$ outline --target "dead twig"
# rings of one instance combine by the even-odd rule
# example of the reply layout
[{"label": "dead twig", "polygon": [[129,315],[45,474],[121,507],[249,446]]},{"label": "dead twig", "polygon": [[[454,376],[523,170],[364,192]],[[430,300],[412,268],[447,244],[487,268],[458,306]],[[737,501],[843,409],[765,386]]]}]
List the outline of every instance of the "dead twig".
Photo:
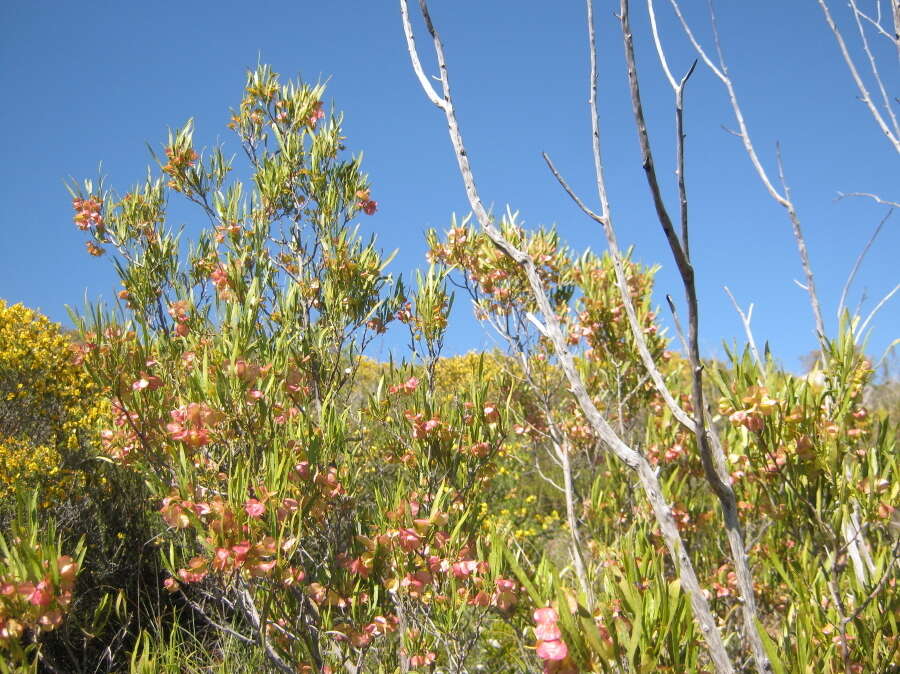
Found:
[{"label": "dead twig", "polygon": [[[509,243],[491,220],[478,194],[453,107],[443,46],[429,14],[426,0],[419,0],[419,7],[432,40],[439,67],[443,98],[439,97],[421,69],[409,21],[407,0],[400,0],[401,12],[408,49],[415,71],[426,94],[445,114],[451,141],[472,210],[484,231],[497,247],[522,267],[539,310],[544,318],[544,325],[571,390],[595,433],[624,464],[636,472],[649,501],[679,576],[682,587],[690,598],[695,617],[705,637],[711,659],[718,672],[734,672],[716,622],[701,588],[654,469],[643,455],[631,448],[619,437],[596,407],[577,370],[557,316],[547,296],[533,259]],[[592,65],[592,93],[596,96],[596,56],[595,52],[592,3],[588,0],[588,18]]]},{"label": "dead twig", "polygon": [[[703,63],[722,83],[726,90],[731,108],[739,129],[733,132],[741,141],[751,163],[769,195],[787,211],[806,278],[806,285],[802,286],[808,293],[818,340],[823,351],[826,347],[824,323],[818,298],[811,266],[796,207],[788,192],[782,193],[776,188],[758,156],[737,97],[736,91],[723,56],[714,12],[710,6],[714,38],[718,64],[714,62],[700,44],[683,15],[678,0],[669,0],[672,7],[688,39]],[[653,5],[653,0],[648,0],[649,5]],[[783,170],[780,166],[781,175],[783,179]]]},{"label": "dead twig", "polygon": [[865,257],[884,225],[891,216],[893,212],[893,208],[891,208],[879,223],[870,237],[860,254],[857,258],[843,287],[837,309],[837,318],[840,320],[844,311],[846,298],[853,281]]},{"label": "dead twig", "polygon": [[752,331],[751,326],[752,314],[754,306],[751,302],[746,313],[740,307],[728,287],[724,285],[724,290],[730,299],[735,309],[740,316],[752,355],[758,367],[763,368],[763,362],[759,354]]},{"label": "dead twig", "polygon": [[[842,56],[860,95],[860,100],[865,104],[880,130],[886,136],[896,152],[900,155],[900,127],[898,127],[894,118],[894,128],[891,129],[873,100],[861,76],[851,55],[841,32],[833,18],[826,0],[817,0],[827,23],[836,41]],[[891,105],[888,101],[888,111]],[[880,76],[878,80],[880,84]]]},{"label": "dead twig", "polygon": [[[731,555],[743,601],[742,608],[745,634],[758,672],[772,672],[772,667],[757,628],[758,620],[753,579],[749,565],[738,513],[736,496],[731,486],[726,460],[720,444],[712,440],[712,434],[707,432],[703,388],[703,369],[699,349],[699,304],[697,296],[694,271],[689,254],[689,236],[686,193],[684,181],[684,142],[683,123],[684,109],[683,98],[684,88],[697,63],[695,62],[677,86],[669,74],[675,97],[675,104],[678,187],[682,223],[682,237],[680,242],[676,234],[658,183],[651,146],[644,115],[629,15],[629,0],[621,0],[619,17],[622,29],[632,106],[640,146],[645,177],[653,199],[659,221],[665,235],[682,280],[688,312],[688,352],[692,373],[691,401],[694,418],[694,433],[706,479],[720,503]],[[656,40],[658,52],[663,51],[657,33]]]}]

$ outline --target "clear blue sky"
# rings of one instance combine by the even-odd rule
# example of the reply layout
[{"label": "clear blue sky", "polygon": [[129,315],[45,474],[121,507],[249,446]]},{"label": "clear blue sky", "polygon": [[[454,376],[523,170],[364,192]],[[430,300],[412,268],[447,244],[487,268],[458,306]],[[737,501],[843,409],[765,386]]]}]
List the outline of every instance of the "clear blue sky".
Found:
[{"label": "clear blue sky", "polygon": [[[160,147],[168,128],[195,116],[197,145],[236,147],[226,126],[229,107],[239,103],[245,70],[261,59],[286,77],[329,78],[328,96],[345,112],[349,148],[363,151],[380,210],[362,223],[377,234],[384,249],[400,248],[393,272],[406,274],[424,263],[424,228],[446,226],[451,214],[469,211],[440,113],[425,100],[408,62],[396,1],[364,0],[321,2],[83,2],[8,0],[0,4],[0,67],[5,159],[0,166],[0,298],[37,307],[65,323],[65,306],[113,296],[118,286],[108,259],[87,256],[62,180],[96,176],[100,160],[110,185],[122,191],[141,179],[149,160],[145,143]],[[539,158],[545,149],[579,192],[594,204],[587,95],[587,59],[583,2],[531,0],[432,0],[432,12],[445,41],[461,124],[483,198],[500,210],[510,203],[529,224],[555,223],[573,246],[603,248],[602,235],[561,192]],[[833,202],[837,192],[865,191],[900,200],[900,162],[863,107],[814,0],[719,1],[724,47],[753,136],[767,166],[774,171],[774,142],[781,140],[787,172],[805,229],[830,332],[841,287],[856,256],[886,209],[863,201]],[[799,356],[816,347],[805,293],[792,282],[803,277],[786,214],[766,195],[737,140],[720,128],[734,124],[722,88],[701,66],[690,84],[687,101],[688,177],[702,318],[702,349],[720,355],[722,340],[743,340],[740,323],[721,287],[727,284],[742,304],[755,303],[754,326],[759,345],[767,340],[786,367],[797,369]],[[681,288],[647,195],[627,93],[620,37],[611,2],[596,2],[601,60],[601,122],[612,205],[621,243],[634,244],[640,261],[662,263],[656,295],[661,304],[666,291],[681,299]],[[672,163],[671,94],[661,75],[649,38],[644,2],[634,1],[632,13],[645,99],[660,174],[670,179]],[[864,311],[899,281],[900,213],[895,214],[866,262],[851,296],[852,307],[865,291]],[[473,320],[465,301],[458,301],[447,345],[452,353],[495,344]],[[684,71],[694,58],[663,0],[657,6],[673,70]],[[900,297],[882,310],[869,349],[876,356],[900,333]],[[900,94],[899,62],[884,39],[884,76],[893,96]],[[710,46],[705,3],[690,0],[692,19]],[[199,213],[176,211],[190,230],[203,221]],[[832,8],[848,28],[843,2]]]}]

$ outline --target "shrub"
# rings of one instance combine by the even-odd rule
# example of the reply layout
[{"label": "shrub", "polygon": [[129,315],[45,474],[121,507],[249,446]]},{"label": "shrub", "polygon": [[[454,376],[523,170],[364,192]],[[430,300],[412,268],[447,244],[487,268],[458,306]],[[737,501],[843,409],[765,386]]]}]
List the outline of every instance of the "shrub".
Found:
[{"label": "shrub", "polygon": [[19,304],[10,306],[0,299],[0,503],[8,508],[15,503],[15,493],[41,488],[44,503],[81,488],[80,471],[89,436],[99,415],[98,400],[93,383],[73,357],[73,344],[57,325],[52,323],[44,316]]}]

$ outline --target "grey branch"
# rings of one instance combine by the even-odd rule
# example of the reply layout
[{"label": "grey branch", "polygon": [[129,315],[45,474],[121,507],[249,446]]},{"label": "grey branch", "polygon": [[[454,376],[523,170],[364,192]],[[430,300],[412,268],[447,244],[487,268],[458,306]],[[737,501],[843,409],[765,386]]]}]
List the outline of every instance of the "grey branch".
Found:
[{"label": "grey branch", "polygon": [[862,101],[866,106],[882,133],[886,136],[896,152],[900,155],[900,131],[897,127],[895,122],[893,131],[888,125],[881,112],[875,104],[861,76],[849,51],[843,36],[833,18],[826,0],[818,0],[819,5],[823,12],[826,22],[833,34],[843,58],[858,90]]},{"label": "grey branch", "polygon": [[[686,35],[700,58],[707,67],[722,83],[726,90],[733,114],[738,125],[738,131],[734,132],[740,139],[751,163],[769,195],[788,212],[807,282],[805,288],[808,293],[814,317],[817,336],[823,351],[825,347],[825,330],[805,242],[800,225],[800,220],[795,206],[788,191],[780,192],[773,184],[756,151],[723,56],[714,14],[710,6],[713,23],[713,31],[718,60],[718,64],[714,62],[700,44],[682,13],[678,0],[669,0]],[[780,175],[783,179],[783,170],[779,162]],[[652,6],[654,0],[647,0]]]},{"label": "grey branch", "polygon": [[754,359],[758,367],[763,368],[763,363],[760,357],[751,328],[752,313],[754,306],[751,302],[746,313],[741,309],[728,287],[724,285],[724,290],[730,299],[735,309],[739,315]]},{"label": "grey branch", "polygon": [[891,208],[879,223],[858,257],[857,258],[843,287],[837,310],[837,318],[840,320],[844,311],[846,298],[853,281],[867,253],[871,247],[884,225],[893,213],[893,208]]},{"label": "grey branch", "polygon": [[[419,0],[419,6],[432,39],[440,70],[443,90],[443,105],[451,141],[470,203],[476,218],[487,235],[496,246],[523,268],[534,298],[543,317],[549,337],[572,392],[596,435],[605,443],[619,460],[636,472],[649,501],[680,578],[682,587],[690,598],[695,617],[707,642],[711,658],[718,672],[734,672],[715,620],[698,580],[655,472],[644,456],[630,447],[619,437],[596,407],[576,368],[572,354],[568,350],[558,317],[550,303],[532,258],[508,242],[491,220],[478,194],[453,107],[442,43],[432,23],[425,0]],[[412,62],[418,61],[408,17],[407,0],[400,0],[402,17]],[[589,28],[592,50],[592,89],[595,97],[596,62],[591,1],[588,0]],[[595,143],[599,144],[599,135],[595,134]],[[606,204],[605,194],[601,203]]]},{"label": "grey branch", "polygon": [[873,200],[878,204],[890,206],[896,208],[900,208],[900,202],[882,199],[881,197],[875,194],[862,192],[843,193],[839,192],[837,199],[840,200],[849,197],[865,197]]},{"label": "grey branch", "polygon": [[[742,599],[742,610],[745,637],[749,644],[757,670],[762,673],[771,672],[772,668],[757,628],[758,620],[753,579],[749,565],[738,513],[736,496],[731,486],[725,456],[719,441],[706,427],[703,387],[703,369],[699,348],[699,311],[694,272],[688,253],[689,240],[687,200],[684,178],[683,94],[685,85],[693,70],[693,65],[678,85],[674,86],[675,108],[678,186],[682,223],[682,240],[678,239],[659,187],[649,135],[644,115],[630,23],[629,0],[620,0],[620,16],[634,119],[638,134],[645,177],[652,196],[658,218],[677,266],[684,288],[688,311],[688,356],[691,364],[692,378],[691,399],[694,417],[694,432],[707,483],[717,497],[721,506],[726,533]],[[658,52],[662,51],[657,33]],[[596,106],[592,112],[596,119],[597,115]]]}]

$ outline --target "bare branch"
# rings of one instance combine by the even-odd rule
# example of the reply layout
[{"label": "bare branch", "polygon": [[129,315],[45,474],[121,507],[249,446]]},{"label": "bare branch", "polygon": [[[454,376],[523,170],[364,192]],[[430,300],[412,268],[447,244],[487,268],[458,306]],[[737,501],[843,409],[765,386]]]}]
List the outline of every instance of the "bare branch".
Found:
[{"label": "bare branch", "polygon": [[596,222],[602,225],[606,224],[608,216],[601,216],[592,211],[574,191],[556,168],[548,154],[545,151],[542,155],[549,169],[564,190],[582,211]]},{"label": "bare branch", "polygon": [[[670,0],[671,5],[693,47],[704,63],[710,70],[725,86],[734,117],[738,125],[738,131],[734,133],[740,138],[747,154],[762,183],[772,198],[787,211],[807,279],[806,287],[814,317],[818,340],[824,352],[825,331],[805,243],[801,233],[799,216],[788,191],[781,193],[776,188],[762,164],[756,151],[741,109],[732,80],[729,75],[722,51],[714,12],[710,4],[710,10],[713,26],[714,40],[719,61],[718,65],[712,60],[697,40],[682,13],[678,0]],[[779,161],[779,169],[784,187],[783,172]],[[651,5],[653,0],[647,0]]]},{"label": "bare branch", "polygon": [[683,99],[684,89],[699,61],[695,60],[687,72],[680,81],[678,86],[675,90],[676,128],[676,169],[680,206],[681,234],[685,257],[690,261],[690,251],[688,221],[688,203],[686,190],[684,164],[684,147],[685,143]]},{"label": "bare branch", "polygon": [[546,475],[545,475],[537,462],[535,462],[535,467],[538,473],[542,479],[563,494],[565,491],[564,487],[557,484],[553,479]]},{"label": "bare branch", "polygon": [[526,315],[527,320],[532,323],[541,335],[548,339],[552,338],[547,329],[533,313],[529,312]]},{"label": "bare branch", "polygon": [[571,464],[569,457],[572,448],[564,434],[557,431],[554,424],[551,428],[556,436],[553,441],[556,454],[562,468],[563,478],[563,490],[566,506],[566,515],[571,541],[572,555],[578,580],[582,590],[589,602],[589,608],[594,606],[594,595],[590,585],[583,555],[582,544],[579,533],[580,529],[575,512],[575,495]]},{"label": "bare branch", "polygon": [[817,335],[824,353],[825,349],[825,331],[824,322],[816,288],[813,273],[805,240],[803,235],[799,218],[793,207],[790,189],[786,181],[781,152],[780,144],[776,144],[776,158],[780,180],[784,191],[785,196],[792,206],[789,211],[792,229],[799,255],[806,279],[806,288],[815,320]]},{"label": "bare branch", "polygon": [[[741,108],[737,103],[737,98],[732,81],[727,74],[727,67],[724,62],[717,66],[707,54],[695,37],[689,25],[683,15],[677,0],[669,0],[691,44],[704,63],[723,84],[726,88],[734,115],[740,129],[732,133],[740,138],[752,163],[770,196],[786,209],[792,207],[789,203],[776,189],[769,178],[757,155],[746,125]],[[653,0],[647,0],[652,4]]]},{"label": "bare branch", "polygon": [[760,357],[753,335],[751,327],[751,323],[753,308],[753,304],[751,303],[746,314],[744,312],[738,304],[728,287],[724,285],[724,290],[730,299],[735,309],[738,313],[741,319],[751,352],[758,367],[763,368],[763,363]]},{"label": "bare branch", "polygon": [[684,251],[683,242],[679,240],[665,205],[658,182],[640,95],[633,45],[633,36],[630,29],[628,0],[622,0],[620,8],[620,19],[622,26],[626,62],[632,102],[633,113],[640,143],[644,173],[650,190],[657,216],[685,285],[693,284],[694,271]]},{"label": "bare branch", "polygon": [[825,19],[835,38],[844,60],[860,94],[860,98],[869,110],[871,115],[882,132],[888,139],[896,152],[900,155],[900,134],[896,129],[892,132],[883,118],[881,113],[873,101],[869,92],[857,69],[854,61],[848,49],[843,37],[832,16],[826,0],[817,0],[823,12]]},{"label": "bare branch", "polygon": [[255,645],[257,641],[242,634],[227,626],[214,621],[210,617],[200,605],[188,598],[182,593],[184,599],[208,624],[216,629],[228,634],[232,636],[243,643]]},{"label": "bare branch", "polygon": [[686,356],[690,354],[690,349],[679,319],[676,307],[672,298],[668,293],[666,296],[667,303],[673,318],[674,326]]},{"label": "bare branch", "polygon": [[844,193],[839,192],[837,199],[840,200],[849,197],[866,197],[872,199],[878,204],[890,206],[896,208],[900,208],[900,202],[897,202],[883,199],[877,195],[869,193],[860,192]]},{"label": "bare branch", "polygon": [[652,0],[647,0],[647,7],[653,39],[660,63],[665,75],[673,90],[678,90],[678,85],[672,74],[668,64],[666,55],[661,43],[657,26],[655,10]]},{"label": "bare branch", "polygon": [[862,336],[869,324],[878,312],[891,298],[900,288],[900,284],[898,284],[881,299],[864,321],[860,328],[857,335]]},{"label": "bare branch", "polygon": [[[881,2],[878,0],[876,7],[877,12],[876,17],[872,17],[858,9],[854,2],[850,3],[861,19],[869,23],[873,26],[877,33],[885,37],[898,48],[898,56],[900,56],[900,36],[892,34],[881,25]],[[896,7],[900,7],[900,4],[896,4],[896,0],[891,1],[895,3]]]},{"label": "bare branch", "polygon": [[853,281],[859,269],[864,258],[880,232],[883,226],[893,213],[893,208],[891,208],[879,223],[858,257],[857,258],[843,287],[838,305],[837,312],[838,321],[841,319],[844,309],[846,298]]},{"label": "bare branch", "polygon": [[408,8],[406,3],[401,3],[401,9],[402,21],[408,49],[414,71],[424,91],[431,102],[441,109],[445,109],[445,104],[435,90],[425,73],[421,64],[415,44],[415,39],[413,30],[408,15]]},{"label": "bare branch", "polygon": [[[482,228],[495,245],[523,268],[536,303],[543,316],[549,338],[572,391],[594,432],[624,464],[637,472],[680,578],[681,585],[690,598],[695,617],[707,642],[711,659],[717,672],[734,672],[715,619],[700,585],[655,472],[645,457],[630,447],[619,437],[596,407],[577,370],[572,355],[568,349],[557,315],[550,303],[534,262],[529,255],[510,244],[490,219],[477,192],[453,107],[442,44],[428,14],[426,0],[419,0],[419,6],[433,40],[440,70],[445,103],[444,110],[452,143],[471,207]],[[595,101],[596,62],[592,2],[587,0],[592,66],[592,90]],[[402,11],[405,29],[410,30],[407,13]],[[605,193],[601,201],[604,207],[601,217],[608,211]],[[599,148],[599,135],[595,125],[595,143]],[[402,10],[407,6],[407,0],[400,0]],[[412,52],[416,47],[408,42],[408,46]]]},{"label": "bare branch", "polygon": [[[675,102],[677,166],[682,222],[682,240],[679,242],[663,199],[656,175],[650,141],[643,110],[629,15],[629,0],[620,0],[620,17],[633,113],[639,139],[645,176],[655,205],[657,216],[667,240],[681,277],[688,309],[688,352],[692,373],[692,386],[691,399],[694,418],[694,433],[706,479],[719,501],[721,507],[731,554],[742,598],[742,610],[745,637],[750,645],[757,670],[762,673],[773,671],[757,628],[758,620],[753,579],[749,566],[738,514],[737,500],[731,485],[725,457],[720,444],[712,440],[706,426],[702,373],[703,369],[699,349],[699,304],[697,298],[694,270],[687,252],[689,243],[687,199],[684,178],[683,91],[696,63],[691,68],[675,89]],[[597,115],[595,106],[593,112],[595,119]]]},{"label": "bare branch", "polygon": [[849,0],[850,7],[853,11],[863,49],[867,57],[873,77],[879,89],[881,95],[884,108],[892,124],[894,136],[900,139],[900,128],[889,98],[880,75],[877,62],[870,48],[864,27],[861,20],[861,13],[856,4],[856,0]]}]

